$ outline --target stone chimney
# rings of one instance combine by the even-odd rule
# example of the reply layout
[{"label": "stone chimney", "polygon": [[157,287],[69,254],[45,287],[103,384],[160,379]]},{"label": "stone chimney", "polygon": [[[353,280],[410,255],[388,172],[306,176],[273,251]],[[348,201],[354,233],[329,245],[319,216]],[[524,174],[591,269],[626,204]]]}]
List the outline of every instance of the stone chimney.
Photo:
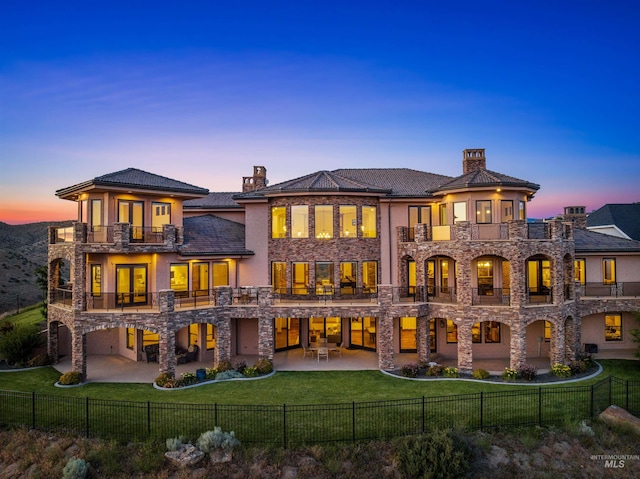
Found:
[{"label": "stone chimney", "polygon": [[256,190],[261,189],[267,186],[268,182],[266,175],[266,168],[262,166],[253,166],[253,177],[243,177],[242,192],[250,192]]},{"label": "stone chimney", "polygon": [[587,228],[587,223],[586,206],[568,206],[564,207],[564,211],[563,220],[572,222],[575,228],[586,230]]},{"label": "stone chimney", "polygon": [[479,170],[486,169],[485,149],[464,149],[463,152],[463,174],[466,174],[470,172]]}]

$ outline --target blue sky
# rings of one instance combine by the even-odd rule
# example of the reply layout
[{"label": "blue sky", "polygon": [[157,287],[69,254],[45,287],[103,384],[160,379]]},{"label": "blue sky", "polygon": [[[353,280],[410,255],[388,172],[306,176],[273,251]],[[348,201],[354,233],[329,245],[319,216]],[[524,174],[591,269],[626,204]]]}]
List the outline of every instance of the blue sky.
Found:
[{"label": "blue sky", "polygon": [[340,168],[405,167],[454,176],[461,174],[461,151],[466,148],[486,148],[487,168],[541,184],[540,191],[529,206],[529,216],[541,217],[560,213],[565,205],[586,205],[589,211],[608,203],[640,201],[639,87],[640,3],[629,1],[520,2],[516,1],[275,2],[143,2],[93,1],[27,2],[4,0],[0,20],[0,221],[15,223],[74,218],[74,204],[55,198],[55,190],[120,169],[136,167],[217,191],[240,191],[242,176],[251,176],[253,164],[265,166],[271,184],[319,170]]}]

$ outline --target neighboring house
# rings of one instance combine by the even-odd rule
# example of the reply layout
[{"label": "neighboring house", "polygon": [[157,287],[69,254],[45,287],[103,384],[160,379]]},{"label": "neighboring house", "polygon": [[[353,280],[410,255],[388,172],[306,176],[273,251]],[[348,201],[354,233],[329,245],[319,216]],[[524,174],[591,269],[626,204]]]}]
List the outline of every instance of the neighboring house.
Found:
[{"label": "neighboring house", "polygon": [[[242,193],[218,193],[132,168],[99,177],[56,191],[58,197],[78,203],[78,220],[71,229],[49,229],[49,352],[55,360],[60,354],[71,354],[73,370],[87,373],[87,354],[117,354],[137,361],[158,360],[160,370],[173,373],[177,362],[192,359],[215,362],[250,355],[271,358],[280,352],[305,345],[319,337],[376,354],[380,369],[393,369],[398,353],[413,353],[424,362],[438,355],[457,358],[458,368],[470,373],[475,358],[509,358],[512,368],[525,364],[528,356],[548,356],[553,363],[570,361],[588,343],[604,349],[630,348],[631,311],[640,310],[640,243],[584,231],[584,210],[574,210],[571,218],[528,224],[526,207],[540,185],[488,170],[483,148],[463,151],[463,174],[456,178],[404,168],[321,171],[269,186],[264,166],[255,166],[253,176],[243,178]],[[71,264],[70,284],[59,289],[60,263]]]},{"label": "neighboring house", "polygon": [[594,211],[587,216],[587,229],[593,231],[602,233],[627,239],[631,239],[640,241],[640,202],[628,204],[606,204],[597,210]]}]

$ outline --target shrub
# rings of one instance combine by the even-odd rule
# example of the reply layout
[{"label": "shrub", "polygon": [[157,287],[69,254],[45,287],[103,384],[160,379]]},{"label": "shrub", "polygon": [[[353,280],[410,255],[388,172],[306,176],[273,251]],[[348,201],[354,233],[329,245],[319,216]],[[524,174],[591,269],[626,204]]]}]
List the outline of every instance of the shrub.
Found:
[{"label": "shrub", "polygon": [[244,375],[233,370],[226,370],[228,371],[219,372],[216,376],[215,380],[226,380],[236,378],[240,378],[244,377]]},{"label": "shrub", "polygon": [[572,373],[570,367],[566,365],[564,365],[560,363],[557,363],[552,365],[551,369],[551,373],[556,376],[562,378],[566,378],[570,377]]},{"label": "shrub", "polygon": [[472,377],[476,379],[482,379],[482,380],[486,379],[490,377],[490,373],[487,370],[479,368],[472,371]]},{"label": "shrub", "polygon": [[259,376],[259,374],[257,369],[255,366],[251,366],[249,367],[245,367],[243,374],[246,377],[255,377]]},{"label": "shrub", "polygon": [[27,364],[30,367],[36,367],[50,365],[52,362],[50,357],[46,354],[39,354],[29,360]]},{"label": "shrub", "polygon": [[165,372],[156,377],[155,382],[158,386],[163,387],[172,387],[165,385],[169,382],[173,382],[174,381],[174,377],[169,373]]},{"label": "shrub", "polygon": [[68,461],[63,470],[63,474],[62,479],[83,479],[87,477],[89,470],[89,464],[85,460],[78,458],[73,458]]},{"label": "shrub", "polygon": [[571,371],[572,374],[575,375],[583,373],[587,371],[588,367],[584,360],[574,360],[569,363],[569,367]]},{"label": "shrub", "polygon": [[419,369],[418,365],[415,363],[408,363],[404,365],[403,365],[401,369],[402,376],[404,377],[413,378],[417,377]]},{"label": "shrub", "polygon": [[398,465],[402,477],[413,478],[443,478],[450,479],[462,477],[467,477],[473,458],[473,454],[469,446],[450,431],[444,430],[437,430],[429,434],[414,437],[410,437],[400,440],[398,448]]},{"label": "shrub", "polygon": [[217,369],[218,373],[233,370],[233,367],[230,361],[226,360],[223,360],[218,362]]},{"label": "shrub", "polygon": [[62,385],[74,385],[79,384],[83,381],[83,377],[82,373],[75,371],[69,371],[69,372],[62,374],[57,382]]},{"label": "shrub", "polygon": [[214,380],[218,372],[217,368],[206,368],[205,372],[206,370],[205,376],[206,380]]},{"label": "shrub", "polygon": [[274,371],[273,370],[273,365],[272,361],[267,358],[261,358],[254,365],[260,375],[265,375],[269,374]]},{"label": "shrub", "polygon": [[443,376],[446,377],[451,378],[455,378],[459,377],[459,372],[457,368],[453,367],[445,367],[443,371]]},{"label": "shrub", "polygon": [[235,434],[233,431],[224,433],[220,427],[215,427],[213,431],[207,431],[201,434],[196,443],[197,447],[202,451],[206,453],[221,449],[224,450],[230,450],[240,445],[240,441],[235,438]]},{"label": "shrub", "polygon": [[180,437],[168,438],[166,441],[166,446],[168,451],[176,451],[180,449],[183,444],[184,444],[185,440],[184,436],[178,436]]},{"label": "shrub", "polygon": [[10,364],[26,365],[34,349],[42,345],[44,339],[37,326],[14,326],[8,331],[0,336],[0,357],[2,357]]},{"label": "shrub", "polygon": [[180,375],[180,381],[184,386],[188,385],[193,384],[197,382],[197,377],[195,373],[191,372],[186,372]]},{"label": "shrub", "polygon": [[587,369],[591,367],[595,364],[592,354],[588,353],[579,353],[577,354],[576,355],[576,360],[579,360],[584,362],[587,367]]},{"label": "shrub", "polygon": [[521,366],[518,370],[518,376],[519,376],[528,381],[533,381],[535,378],[537,374],[537,369],[535,366],[526,364]]},{"label": "shrub", "polygon": [[444,368],[444,366],[440,365],[436,365],[428,368],[426,372],[426,376],[431,376],[433,377],[442,376]]},{"label": "shrub", "polygon": [[246,361],[242,359],[238,360],[237,360],[234,367],[235,370],[240,373],[243,374],[247,366]]},{"label": "shrub", "polygon": [[420,360],[417,362],[419,369],[426,370],[429,366],[429,361],[424,360]]},{"label": "shrub", "polygon": [[501,375],[501,376],[504,380],[511,381],[513,381],[517,379],[518,374],[517,370],[513,368],[507,367],[507,369],[506,367]]}]

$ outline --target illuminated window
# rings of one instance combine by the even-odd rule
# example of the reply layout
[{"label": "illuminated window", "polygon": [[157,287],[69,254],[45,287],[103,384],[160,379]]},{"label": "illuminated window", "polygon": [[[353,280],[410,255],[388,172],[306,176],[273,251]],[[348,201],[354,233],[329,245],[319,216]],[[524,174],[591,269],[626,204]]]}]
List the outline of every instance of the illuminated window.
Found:
[{"label": "illuminated window", "polygon": [[352,205],[342,205],[339,207],[340,223],[340,238],[357,238],[357,210],[356,206]]},{"label": "illuminated window", "polygon": [[447,343],[457,343],[458,341],[458,331],[457,324],[455,323],[451,320],[447,320],[447,332],[446,330]]},{"label": "illuminated window", "polygon": [[284,238],[287,236],[286,217],[286,207],[272,207],[271,211],[272,229],[272,238]]},{"label": "illuminated window", "polygon": [[480,323],[476,323],[472,325],[471,334],[472,332],[472,343],[481,343],[481,330]]},{"label": "illuminated window", "polygon": [[437,352],[437,332],[436,319],[431,319],[429,322],[429,338],[430,352],[435,353],[433,352]]},{"label": "illuminated window", "polygon": [[211,350],[215,348],[216,344],[216,328],[211,324],[207,324],[206,327],[206,348],[207,350]]},{"label": "illuminated window", "polygon": [[376,212],[377,210],[375,206],[362,206],[362,223],[361,227],[362,231],[362,238],[377,238],[377,216]]},{"label": "illuminated window", "polygon": [[364,261],[363,264],[363,288],[365,293],[373,293],[377,291],[377,262],[373,261]]},{"label": "illuminated window", "polygon": [[92,199],[91,202],[91,225],[94,232],[99,230],[103,223],[102,220],[102,200],[98,199]]},{"label": "illuminated window", "polygon": [[94,297],[101,297],[101,265],[97,265],[93,264],[95,265],[91,265],[91,295]]},{"label": "illuminated window", "polygon": [[170,205],[169,203],[153,202],[152,205],[152,231],[157,232],[162,232],[163,228],[163,225],[171,224]]},{"label": "illuminated window", "polygon": [[492,205],[490,200],[477,200],[476,203],[476,224],[487,224],[492,223]]},{"label": "illuminated window", "polygon": [[496,321],[488,321],[484,323],[484,339],[485,343],[500,343],[500,323]]},{"label": "illuminated window", "polygon": [[291,229],[292,233],[291,238],[308,238],[309,216],[309,209],[307,205],[295,205],[291,207],[291,218],[292,224]]},{"label": "illuminated window", "polygon": [[318,239],[329,239],[333,238],[333,205],[315,205],[315,237]]},{"label": "illuminated window", "polygon": [[193,291],[209,291],[209,263],[194,263],[192,266],[192,275]]},{"label": "illuminated window", "polygon": [[274,292],[281,293],[286,293],[286,262],[272,262],[272,284]]},{"label": "illuminated window", "polygon": [[501,220],[502,222],[506,222],[514,219],[513,210],[513,201],[511,200],[502,200],[501,203]]},{"label": "illuminated window", "polygon": [[160,334],[145,330],[143,332],[143,347],[151,344],[155,344],[159,343],[159,335]]},{"label": "illuminated window", "polygon": [[229,266],[228,262],[212,262],[213,274],[213,286],[229,286]]},{"label": "illuminated window", "polygon": [[467,206],[466,202],[456,202],[453,204],[454,214],[454,224],[462,221],[467,221]]},{"label": "illuminated window", "polygon": [[357,286],[357,262],[340,262],[340,290],[341,294],[355,294]]},{"label": "illuminated window", "polygon": [[616,265],[615,258],[603,258],[603,284],[615,284],[616,280]]},{"label": "illuminated window", "polygon": [[309,263],[292,263],[292,294],[308,294],[309,280]]},{"label": "illuminated window", "polygon": [[439,207],[439,225],[446,225],[447,223],[447,208],[446,204],[440,204]]},{"label": "illuminated window", "polygon": [[526,220],[525,202],[523,201],[519,201],[519,219],[522,220]]},{"label": "illuminated window", "polygon": [[126,348],[132,350],[134,349],[135,343],[135,328],[126,328]]},{"label": "illuminated window", "polygon": [[199,341],[199,325],[197,324],[193,324],[189,325],[188,330],[189,346],[194,345],[198,345]]},{"label": "illuminated window", "polygon": [[549,342],[551,338],[551,322],[548,321],[544,321],[544,340],[545,342]]},{"label": "illuminated window", "polygon": [[170,288],[176,292],[176,296],[184,297],[188,292],[189,287],[188,268],[188,264],[170,264]]},{"label": "illuminated window", "polygon": [[574,262],[574,281],[578,282],[584,285],[586,280],[585,259],[575,259]]},{"label": "illuminated window", "polygon": [[606,341],[622,341],[622,331],[621,314],[605,314],[605,337]]},{"label": "illuminated window", "polygon": [[329,262],[318,262],[315,266],[315,272],[316,294],[333,294],[334,281],[333,276],[334,271],[334,267],[333,263]]}]

